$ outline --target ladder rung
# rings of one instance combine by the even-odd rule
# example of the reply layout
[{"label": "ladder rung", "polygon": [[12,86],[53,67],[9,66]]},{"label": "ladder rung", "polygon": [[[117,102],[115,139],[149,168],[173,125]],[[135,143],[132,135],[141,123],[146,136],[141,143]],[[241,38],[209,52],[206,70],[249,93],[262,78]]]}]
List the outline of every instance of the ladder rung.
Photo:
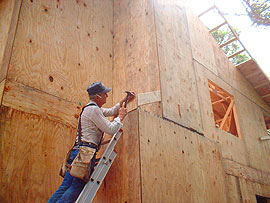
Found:
[{"label": "ladder rung", "polygon": [[92,202],[101,184],[105,177],[115,158],[117,154],[114,150],[114,148],[118,141],[122,133],[122,132],[121,128],[117,133],[115,133],[111,140],[104,141],[103,143],[108,143],[109,141],[109,144],[106,149],[101,158],[100,158],[96,167],[90,178],[90,180],[85,186],[81,193],[76,201],[76,203],[85,203]]}]

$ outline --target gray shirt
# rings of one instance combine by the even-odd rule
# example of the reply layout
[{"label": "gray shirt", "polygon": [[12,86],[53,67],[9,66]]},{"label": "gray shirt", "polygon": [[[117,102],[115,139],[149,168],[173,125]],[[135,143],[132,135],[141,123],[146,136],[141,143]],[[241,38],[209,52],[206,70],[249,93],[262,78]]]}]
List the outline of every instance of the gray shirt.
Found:
[{"label": "gray shirt", "polygon": [[[81,140],[84,141],[94,143],[98,145],[102,136],[103,131],[104,132],[110,135],[112,135],[116,133],[123,125],[119,117],[116,117],[113,121],[109,121],[106,117],[113,116],[117,115],[120,107],[120,103],[117,103],[114,107],[110,108],[101,108],[96,105],[97,106],[89,106],[85,108],[81,116],[81,131],[82,135]],[[90,101],[89,104],[93,103],[96,104],[94,101]]]}]

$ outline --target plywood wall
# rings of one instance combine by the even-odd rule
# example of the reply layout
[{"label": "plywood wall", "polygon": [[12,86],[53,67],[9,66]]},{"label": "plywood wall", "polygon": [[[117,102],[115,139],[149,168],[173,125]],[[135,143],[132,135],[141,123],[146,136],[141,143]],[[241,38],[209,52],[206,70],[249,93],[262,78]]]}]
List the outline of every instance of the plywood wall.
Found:
[{"label": "plywood wall", "polygon": [[74,103],[86,103],[88,99],[85,91],[89,84],[97,80],[101,80],[108,86],[112,85],[112,19],[112,0],[58,1],[51,1],[41,0],[39,1],[23,1],[20,14],[18,26],[8,73],[8,80],[17,82],[21,84],[35,88],[39,90]]},{"label": "plywood wall", "polygon": [[105,179],[104,183],[105,193],[103,194],[106,198],[106,202],[141,202],[141,185],[140,162],[140,151],[139,136],[138,111],[136,110],[131,112],[130,112],[124,121],[123,133],[116,147],[117,156],[112,166]]},{"label": "plywood wall", "polygon": [[256,195],[262,196],[265,197],[270,198],[270,186],[268,185],[261,184],[252,182],[245,179],[229,175],[226,175],[226,185],[228,193],[228,198],[229,202],[240,202],[257,203],[256,199]]},{"label": "plywood wall", "polygon": [[[74,142],[79,112],[81,107],[89,101],[86,89],[93,81],[101,80],[107,86],[112,86],[112,66],[113,58],[112,45],[113,33],[112,29],[113,23],[113,2],[108,0],[60,1],[41,1],[23,1],[20,8],[20,1],[1,1],[1,8],[5,3],[6,12],[11,15],[14,9],[13,17],[5,15],[4,20],[6,28],[2,23],[2,14],[0,18],[0,26],[5,28],[1,34],[1,39],[7,40],[7,45],[11,42],[9,57],[5,57],[9,51],[1,44],[1,55],[4,48],[4,58],[6,70],[1,69],[1,79],[0,94],[2,99],[0,127],[1,157],[0,169],[1,193],[0,202],[46,202],[61,183],[62,179],[59,175],[59,168],[65,155]],[[107,106],[112,106],[112,95],[107,100]],[[103,197],[98,195],[97,199],[102,201]]]},{"label": "plywood wall", "polygon": [[196,82],[193,65],[192,56],[192,50],[186,16],[185,7],[156,0],[155,3],[155,15],[157,38],[161,85],[161,91],[163,112],[163,116],[169,119],[200,131],[202,130],[201,119]]},{"label": "plywood wall", "polygon": [[215,144],[197,134],[183,128],[171,122],[163,120],[163,119],[146,112],[140,111],[139,116],[140,149],[141,159],[142,194],[142,202],[227,202],[225,189],[224,174],[221,162],[221,156]]},{"label": "plywood wall", "polygon": [[[154,18],[153,1],[151,0],[138,0],[134,1],[126,0],[114,0],[114,38],[113,42],[114,58],[113,76],[114,102],[118,101],[123,97],[125,89],[134,91],[138,94],[148,92],[152,92],[160,89],[160,82],[156,43],[156,35]],[[159,102],[143,108],[161,115],[161,108]],[[129,109],[133,109],[137,107],[136,103],[130,105]]]},{"label": "plywood wall", "polygon": [[59,175],[59,169],[67,151],[72,145],[75,139],[76,134],[76,130],[72,127],[55,122],[42,117],[5,107],[1,107],[0,131],[1,137],[1,146],[0,155],[1,159],[0,166],[0,190],[0,202],[46,202],[61,183],[62,179]]}]

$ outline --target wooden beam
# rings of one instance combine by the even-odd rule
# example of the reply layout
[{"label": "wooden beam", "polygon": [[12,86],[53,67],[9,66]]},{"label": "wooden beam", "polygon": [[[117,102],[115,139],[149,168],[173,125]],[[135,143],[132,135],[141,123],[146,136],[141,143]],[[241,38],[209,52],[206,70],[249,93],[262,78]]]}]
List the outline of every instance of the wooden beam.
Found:
[{"label": "wooden beam", "polygon": [[270,84],[270,81],[269,81],[262,83],[255,86],[253,87],[256,89],[257,89],[264,86],[268,84]]},{"label": "wooden beam", "polygon": [[232,58],[238,55],[247,49],[245,49],[245,48],[229,56],[228,57],[228,58]]},{"label": "wooden beam", "polygon": [[218,29],[224,25],[228,23],[224,22],[223,23],[217,26],[209,31],[211,33]]},{"label": "wooden beam", "polygon": [[245,75],[245,76],[247,79],[257,75],[263,72],[259,69],[257,71],[253,72],[249,73],[251,74]]},{"label": "wooden beam", "polygon": [[260,96],[263,98],[266,98],[270,96],[270,93]]},{"label": "wooden beam", "polygon": [[213,102],[212,105],[215,105],[221,102],[227,102],[227,100],[231,98],[230,96],[225,98],[226,100],[223,99]]},{"label": "wooden beam", "polygon": [[237,133],[238,137],[241,138],[242,138],[241,131],[239,123],[239,119],[238,114],[236,109],[236,105],[234,104],[233,106],[233,110],[235,122]]},{"label": "wooden beam", "polygon": [[216,90],[210,87],[209,86],[209,90],[221,98],[227,101],[228,99],[222,95]]},{"label": "wooden beam", "polygon": [[220,128],[223,129],[225,123],[229,115],[232,110],[234,102],[234,100],[232,99],[230,104],[224,117],[222,122],[221,123]]},{"label": "wooden beam", "polygon": [[216,6],[213,6],[211,7],[202,13],[197,16],[200,17],[205,14],[211,10],[216,8]]},{"label": "wooden beam", "polygon": [[234,38],[220,45],[220,49],[221,48],[239,39],[236,38]]},{"label": "wooden beam", "polygon": [[215,105],[225,101],[224,99],[220,99],[220,100],[213,102],[212,105]]}]

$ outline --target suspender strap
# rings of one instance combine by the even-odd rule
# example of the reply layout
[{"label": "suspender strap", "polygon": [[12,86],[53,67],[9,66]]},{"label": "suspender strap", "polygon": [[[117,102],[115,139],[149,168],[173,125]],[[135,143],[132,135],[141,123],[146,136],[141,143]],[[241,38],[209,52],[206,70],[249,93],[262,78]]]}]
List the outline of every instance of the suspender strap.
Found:
[{"label": "suspender strap", "polygon": [[78,126],[77,132],[78,138],[78,142],[80,146],[82,145],[81,136],[81,116],[85,108],[89,106],[98,106],[96,104],[92,103],[90,104],[89,104],[83,107],[81,112],[80,115]]}]

